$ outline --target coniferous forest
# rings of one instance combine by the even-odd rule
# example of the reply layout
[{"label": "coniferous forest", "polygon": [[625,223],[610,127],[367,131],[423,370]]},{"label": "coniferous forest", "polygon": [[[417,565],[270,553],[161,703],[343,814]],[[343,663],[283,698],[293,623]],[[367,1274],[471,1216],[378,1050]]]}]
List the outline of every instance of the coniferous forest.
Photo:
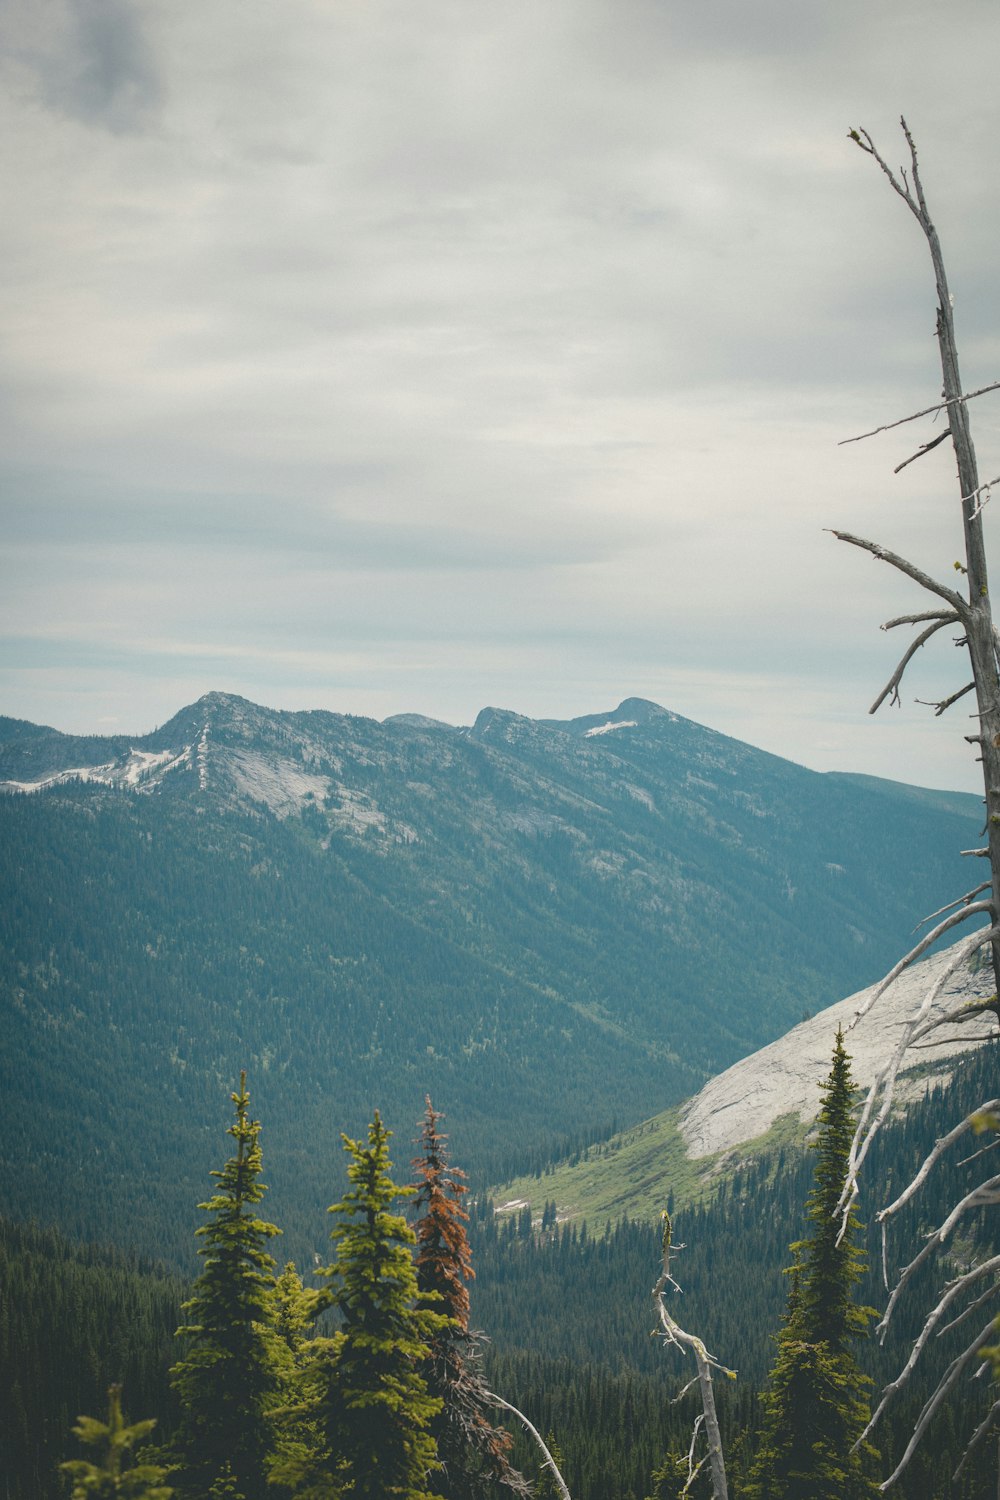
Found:
[{"label": "coniferous forest", "polygon": [[[673,1500],[685,1485],[697,1392],[676,1399],[693,1372],[659,1335],[651,1293],[660,1266],[664,1224],[558,1222],[550,1209],[498,1214],[484,1190],[474,1194],[450,1154],[441,1114],[429,1104],[420,1126],[393,1134],[376,1113],[363,1139],[344,1138],[347,1188],[330,1207],[326,1263],[300,1270],[282,1260],[280,1228],[267,1219],[265,1127],[253,1117],[249,1084],[241,1081],[220,1131],[210,1193],[190,1212],[195,1274],[70,1241],[53,1230],[6,1222],[0,1237],[1,1468],[6,1500],[97,1494],[193,1497],[440,1496],[447,1500],[514,1493],[559,1494],[538,1444],[508,1407],[527,1416],[577,1500]],[[813,1151],[751,1160],[700,1204],[663,1205],[675,1249],[671,1269],[684,1291],[671,1304],[737,1379],[715,1379],[731,1494],[747,1497],[869,1495],[906,1443],[936,1362],[948,1360],[947,1336],[925,1378],[890,1410],[854,1461],[846,1460],[876,1391],[896,1373],[921,1322],[919,1295],[881,1348],[871,1336],[868,1308],[885,1305],[873,1235],[857,1217],[840,1249],[830,1241],[828,1212],[852,1124],[849,1058],[837,1048]],[[981,1379],[959,1386],[895,1490],[903,1498],[975,1500],[996,1493],[996,1455],[989,1442],[953,1477],[987,1397]],[[952,1118],[981,1099],[997,1060],[994,1046],[967,1057],[951,1084],[933,1090],[878,1138],[871,1174],[878,1183],[904,1180]],[[955,1172],[936,1183],[892,1233],[902,1248],[943,1216],[956,1191]],[[956,1261],[990,1242],[982,1214],[951,1249]],[[808,1472],[780,1440],[788,1432],[813,1435]],[[711,1495],[707,1469],[686,1493]]]}]

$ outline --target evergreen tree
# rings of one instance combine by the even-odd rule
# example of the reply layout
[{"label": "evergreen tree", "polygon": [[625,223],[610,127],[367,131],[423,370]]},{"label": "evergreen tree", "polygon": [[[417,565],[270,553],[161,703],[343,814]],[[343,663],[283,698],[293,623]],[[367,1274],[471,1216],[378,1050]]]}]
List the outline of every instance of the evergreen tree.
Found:
[{"label": "evergreen tree", "polygon": [[[561,1500],[560,1491],[550,1468],[546,1465],[540,1469],[538,1480],[530,1490],[534,1500]],[[554,1434],[550,1432],[545,1439],[545,1444],[561,1473],[565,1466],[564,1456]]]},{"label": "evergreen tree", "polygon": [[326,1500],[348,1494],[352,1500],[440,1500],[433,1487],[439,1466],[430,1425],[441,1409],[441,1399],[430,1396],[423,1372],[430,1357],[430,1342],[449,1322],[445,1315],[419,1303],[412,1248],[417,1238],[403,1216],[390,1211],[395,1201],[412,1196],[414,1188],[399,1188],[391,1181],[387,1131],[376,1111],[366,1144],[342,1136],[349,1157],[349,1191],[329,1211],[342,1217],[331,1235],[337,1248],[335,1261],[322,1272],[331,1283],[325,1301],[339,1314],[340,1327],[335,1337],[315,1340],[304,1382],[305,1398],[298,1412],[302,1432],[316,1431],[320,1441],[311,1453],[302,1453],[309,1441],[300,1439],[300,1456],[277,1471],[302,1500]]},{"label": "evergreen tree", "polygon": [[72,1432],[87,1446],[103,1446],[102,1462],[95,1464],[85,1460],[69,1460],[59,1467],[73,1479],[72,1500],[169,1500],[175,1491],[162,1483],[166,1470],[157,1464],[141,1464],[123,1472],[123,1464],[126,1454],[149,1435],[155,1424],[154,1419],[126,1425],[121,1406],[121,1385],[112,1385],[109,1390],[109,1415],[106,1423],[82,1415]]},{"label": "evergreen tree", "polygon": [[483,1338],[469,1329],[470,1302],[467,1282],[475,1276],[466,1229],[468,1215],[460,1201],[467,1190],[464,1172],[449,1165],[446,1136],[438,1129],[442,1114],[434,1109],[428,1096],[420,1135],[421,1154],[412,1161],[416,1174],[416,1266],[419,1291],[435,1310],[445,1313],[448,1320],[430,1340],[430,1357],[423,1369],[429,1391],[443,1403],[431,1423],[443,1472],[437,1483],[445,1500],[472,1500],[495,1495],[497,1482],[522,1496],[530,1491],[527,1481],[510,1464],[507,1455],[512,1443],[510,1435],[490,1420],[492,1407],[482,1375],[476,1366]]},{"label": "evergreen tree", "polygon": [[254,1212],[264,1195],[259,1122],[249,1119],[245,1072],[241,1074],[239,1092],[232,1095],[237,1117],[227,1132],[236,1140],[236,1153],[215,1176],[219,1188],[200,1208],[212,1217],[195,1232],[206,1241],[198,1250],[205,1263],[190,1300],[182,1305],[190,1321],[177,1331],[191,1340],[188,1352],[172,1369],[172,1382],[181,1402],[181,1420],[175,1446],[178,1463],[175,1476],[180,1494],[193,1500],[224,1496],[239,1500],[265,1500],[273,1434],[271,1414],[280,1390],[280,1369],[273,1327],[274,1260],[265,1249],[269,1239],[281,1232]]},{"label": "evergreen tree", "polygon": [[300,1364],[309,1349],[310,1339],[307,1332],[314,1320],[322,1300],[320,1292],[304,1287],[294,1262],[288,1262],[280,1276],[276,1278],[272,1299],[274,1333],[280,1342],[279,1348],[287,1353],[293,1364]]},{"label": "evergreen tree", "polygon": [[865,1329],[873,1310],[856,1306],[853,1296],[864,1258],[855,1242],[860,1226],[853,1207],[839,1243],[841,1216],[838,1209],[853,1132],[854,1088],[841,1032],[838,1028],[831,1072],[823,1086],[814,1185],[807,1202],[808,1237],[792,1245],[791,1287],[785,1321],[777,1338],[778,1350],[765,1396],[762,1439],[747,1492],[748,1500],[865,1500],[879,1492],[870,1472],[876,1451],[867,1443],[853,1451],[869,1417],[868,1404],[859,1392],[872,1385],[855,1361],[851,1344]]}]

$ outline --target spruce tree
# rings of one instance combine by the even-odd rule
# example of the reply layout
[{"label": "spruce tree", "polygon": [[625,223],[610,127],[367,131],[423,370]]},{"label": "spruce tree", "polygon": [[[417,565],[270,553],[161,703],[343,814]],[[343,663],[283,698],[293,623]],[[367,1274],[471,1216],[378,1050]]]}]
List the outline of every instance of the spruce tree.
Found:
[{"label": "spruce tree", "polygon": [[265,1246],[280,1231],[255,1213],[266,1189],[261,1180],[260,1123],[249,1118],[245,1073],[241,1073],[239,1092],[232,1095],[237,1117],[227,1132],[236,1140],[236,1153],[215,1176],[218,1190],[198,1207],[211,1217],[195,1232],[205,1240],[199,1251],[205,1262],[190,1300],[182,1304],[189,1321],[177,1332],[191,1341],[186,1355],[171,1369],[172,1383],[181,1403],[181,1419],[175,1445],[177,1464],[175,1479],[180,1495],[196,1500],[226,1496],[238,1500],[265,1500],[273,1433],[271,1412],[279,1395],[280,1375],[273,1328],[274,1261]]},{"label": "spruce tree", "polygon": [[172,1488],[162,1483],[167,1471],[161,1465],[144,1463],[128,1469],[124,1468],[126,1455],[149,1435],[156,1424],[152,1419],[129,1425],[123,1416],[120,1385],[112,1385],[108,1391],[109,1411],[107,1423],[82,1415],[72,1431],[85,1445],[104,1449],[99,1463],[78,1459],[61,1464],[61,1469],[73,1479],[72,1500],[150,1500],[169,1500],[174,1493]]},{"label": "spruce tree", "polygon": [[329,1211],[341,1218],[331,1235],[336,1247],[336,1258],[322,1273],[330,1281],[325,1303],[339,1314],[340,1328],[332,1338],[316,1339],[304,1379],[304,1399],[297,1414],[302,1434],[314,1433],[319,1445],[280,1468],[281,1477],[305,1500],[349,1495],[352,1500],[440,1500],[436,1485],[439,1466],[430,1425],[442,1407],[440,1399],[430,1396],[423,1373],[430,1355],[430,1342],[448,1323],[447,1316],[420,1303],[412,1250],[417,1238],[403,1216],[391,1211],[396,1201],[412,1196],[415,1189],[395,1186],[391,1178],[387,1131],[376,1111],[366,1144],[341,1136],[350,1158],[348,1192]]},{"label": "spruce tree", "polygon": [[465,1225],[469,1218],[460,1201],[467,1190],[464,1173],[448,1163],[447,1136],[438,1129],[442,1114],[435,1111],[428,1096],[420,1139],[421,1154],[412,1160],[416,1175],[417,1283],[422,1296],[449,1319],[430,1340],[430,1356],[423,1370],[430,1393],[443,1404],[431,1423],[443,1472],[436,1484],[446,1500],[477,1500],[496,1495],[497,1483],[522,1496],[531,1492],[527,1480],[509,1463],[510,1435],[491,1421],[492,1404],[477,1364],[481,1351],[482,1336],[469,1330],[470,1300],[467,1283],[475,1277]]},{"label": "spruce tree", "polygon": [[823,1087],[814,1186],[807,1202],[808,1237],[792,1245],[791,1287],[785,1320],[777,1338],[777,1354],[765,1395],[762,1437],[747,1493],[748,1500],[865,1500],[879,1493],[871,1472],[875,1451],[867,1442],[854,1450],[870,1414],[862,1392],[872,1383],[858,1367],[851,1345],[865,1329],[873,1310],[855,1305],[854,1294],[864,1259],[855,1242],[861,1226],[852,1207],[843,1236],[838,1208],[853,1132],[854,1088],[842,1034],[838,1028],[831,1072]]}]

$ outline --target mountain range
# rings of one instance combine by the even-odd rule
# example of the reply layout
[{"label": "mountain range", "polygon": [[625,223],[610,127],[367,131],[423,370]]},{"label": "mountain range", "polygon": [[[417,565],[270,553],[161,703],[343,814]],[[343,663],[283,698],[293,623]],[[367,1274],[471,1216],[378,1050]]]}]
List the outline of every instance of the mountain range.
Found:
[{"label": "mountain range", "polygon": [[567,721],[535,720],[489,707],[467,728],[406,714],[382,722],[324,712],[281,713],[212,692],[147,736],[79,737],[0,718],[0,990],[5,1036],[1,1078],[10,1123],[1,1145],[0,1210],[119,1238],[180,1260],[190,1249],[190,1211],[223,1151],[229,1091],[245,1066],[264,1136],[274,1211],[298,1255],[323,1243],[322,1210],[340,1190],[340,1129],[357,1136],[376,1107],[396,1130],[404,1163],[425,1092],[447,1111],[456,1155],[480,1181],[499,1179],[632,1125],[696,1092],[705,1080],[830,1002],[875,980],[904,950],[914,921],[958,895],[969,881],[958,851],[976,841],[982,814],[975,798],[843,775],[812,773],[633,697],[613,711]]}]

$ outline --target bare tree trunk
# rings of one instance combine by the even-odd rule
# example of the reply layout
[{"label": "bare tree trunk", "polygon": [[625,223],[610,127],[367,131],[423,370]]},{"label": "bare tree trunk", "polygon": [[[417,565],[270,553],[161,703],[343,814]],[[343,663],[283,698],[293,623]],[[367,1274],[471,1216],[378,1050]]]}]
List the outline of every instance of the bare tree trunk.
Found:
[{"label": "bare tree trunk", "polygon": [[[663,1254],[661,1274],[653,1290],[653,1296],[665,1340],[677,1347],[690,1349],[694,1355],[702,1403],[703,1417],[708,1453],[696,1466],[693,1459],[698,1427],[696,1422],[689,1458],[688,1480],[682,1493],[686,1493],[696,1475],[707,1460],[712,1478],[714,1500],[728,1500],[728,1488],[723,1449],[714,1396],[712,1368],[717,1368],[730,1378],[735,1378],[735,1373],[725,1368],[708,1353],[701,1339],[683,1330],[667,1309],[664,1297],[668,1286],[676,1286],[669,1269],[669,1260],[672,1243],[672,1229],[669,1214],[663,1213]],[[690,1387],[691,1381],[681,1395]]]},{"label": "bare tree trunk", "polygon": [[[942,395],[957,465],[965,549],[966,598],[926,577],[903,559],[845,533],[836,535],[877,554],[953,605],[956,618],[963,626],[977,704],[978,729],[966,739],[978,746],[982,768],[986,814],[986,847],[981,853],[990,860],[992,925],[1000,922],[1000,681],[998,677],[997,638],[993,623],[982,515],[991,487],[980,483],[966,397],[963,393],[954,324],[953,305],[938,233],[930,216],[920,176],[915,143],[904,118],[901,123],[910,155],[910,169],[895,173],[879,153],[866,130],[850,132],[863,151],[872,156],[918,222],[929,246],[937,292],[937,335],[943,383]],[[990,941],[996,988],[1000,995],[1000,933]],[[891,686],[893,695],[912,651],[907,654]],[[914,457],[923,456],[938,440],[924,445]],[[917,643],[921,645],[937,626],[932,626]],[[948,707],[966,688],[938,707]],[[935,616],[941,624],[947,623],[948,614]],[[919,617],[909,617],[897,623],[914,622]]]},{"label": "bare tree trunk", "polygon": [[[912,655],[940,629],[953,622],[962,628],[973,680],[935,706],[940,715],[971,690],[975,690],[977,728],[965,738],[979,749],[986,811],[984,847],[962,852],[989,860],[989,878],[941,911],[955,910],[912,949],[871,997],[871,1005],[901,971],[916,960],[931,942],[961,921],[985,914],[989,923],[957,949],[945,973],[951,971],[989,945],[997,991],[989,1001],[961,1006],[944,1017],[932,1017],[933,985],[917,1013],[904,1026],[901,1037],[871,1089],[856,1134],[840,1208],[844,1224],[857,1191],[857,1178],[874,1135],[889,1113],[895,1079],[908,1047],[943,1024],[980,1018],[987,1009],[1000,1020],[1000,688],[997,633],[993,624],[982,516],[993,483],[980,484],[967,404],[973,397],[998,388],[998,382],[963,395],[950,294],[940,242],[926,205],[913,138],[902,120],[911,164],[896,175],[879,153],[867,131],[850,131],[859,147],[872,156],[919,223],[930,250],[938,297],[937,334],[943,381],[943,402],[932,410],[946,410],[957,467],[965,549],[966,597],[923,572],[905,559],[868,540],[838,531],[834,534],[895,567],[948,606],[890,621],[884,628],[930,622],[903,657],[871,712],[888,698],[898,703],[898,688]],[[890,1398],[906,1384],[928,1341],[957,1301],[966,1304],[946,1327],[954,1327],[997,1295],[995,1274],[1000,1257],[978,1259],[965,1273],[944,1286],[898,1378],[887,1387],[868,1430],[877,1422]],[[1000,1176],[988,1176],[961,1198],[899,1277],[879,1329],[881,1336],[913,1274],[945,1241],[965,1215],[1000,1202]],[[929,1421],[970,1366],[981,1365],[1000,1321],[991,1318],[941,1376],[926,1403],[903,1455],[882,1489],[892,1486],[910,1459]],[[898,1209],[914,1195],[943,1156],[968,1130],[1000,1132],[998,1101],[990,1100],[941,1139],[903,1193],[877,1215],[883,1226],[883,1268],[886,1264],[885,1226]],[[962,1462],[1000,1416],[1000,1403],[996,1401],[971,1439]],[[897,471],[933,449],[941,437],[922,445]]]}]

